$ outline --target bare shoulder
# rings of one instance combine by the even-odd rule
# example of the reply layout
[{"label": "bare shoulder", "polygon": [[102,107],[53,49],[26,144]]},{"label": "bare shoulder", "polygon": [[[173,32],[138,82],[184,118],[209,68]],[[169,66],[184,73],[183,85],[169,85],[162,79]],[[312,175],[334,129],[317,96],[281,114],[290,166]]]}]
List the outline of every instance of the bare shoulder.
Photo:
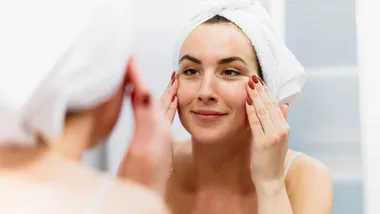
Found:
[{"label": "bare shoulder", "polygon": [[170,213],[162,197],[145,187],[134,182],[130,181],[117,181],[112,184],[109,194],[107,197],[103,212],[101,213],[109,213],[122,214],[126,213],[137,214],[168,214]]},{"label": "bare shoulder", "polygon": [[[169,214],[168,210],[163,200],[163,197],[161,197],[149,189],[135,182],[118,179],[115,179],[100,172],[80,166],[78,166],[75,172],[76,175],[82,179],[76,179],[75,186],[81,186],[84,193],[80,197],[85,207],[89,207],[84,204],[90,204],[90,207],[94,207],[98,209],[99,213],[107,213],[122,214],[126,213],[137,214]],[[79,195],[77,194],[72,197],[76,199]],[[98,192],[101,195],[97,195]],[[100,203],[102,204],[95,204]]]},{"label": "bare shoulder", "polygon": [[308,155],[303,153],[299,153],[295,156],[296,152],[292,150],[289,150],[288,157],[287,156],[288,161],[290,160],[293,155],[295,158],[292,162],[287,176],[287,180],[292,181],[296,180],[299,181],[303,180],[304,176],[305,177],[311,178],[310,177],[318,176],[318,178],[331,179],[329,169],[324,163],[317,159]]},{"label": "bare shoulder", "polygon": [[[323,214],[330,214],[332,211],[332,188],[332,179],[328,167],[322,162],[312,157],[302,153],[299,153],[293,161],[286,177],[286,186],[289,198],[293,207],[294,213],[308,213],[312,214],[316,213]],[[293,151],[290,151],[288,156],[292,156]]]}]

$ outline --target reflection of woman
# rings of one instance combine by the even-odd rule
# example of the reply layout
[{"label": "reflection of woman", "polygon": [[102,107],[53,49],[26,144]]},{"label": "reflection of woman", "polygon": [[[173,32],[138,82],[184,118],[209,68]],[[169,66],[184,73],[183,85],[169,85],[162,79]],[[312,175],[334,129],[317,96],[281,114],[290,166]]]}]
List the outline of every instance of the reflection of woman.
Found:
[{"label": "reflection of woman", "polygon": [[[2,141],[0,147],[0,199],[2,203],[0,207],[0,213],[12,213],[16,214],[33,213],[43,214],[52,213],[81,213],[165,213],[165,208],[161,199],[154,194],[150,190],[131,181],[143,182],[139,174],[135,172],[129,173],[128,180],[112,180],[106,176],[82,166],[79,162],[87,149],[94,147],[109,134],[117,120],[124,96],[124,87],[120,87],[105,104],[100,103],[93,108],[73,113],[69,113],[65,121],[64,131],[60,137],[54,140],[47,140],[43,135],[34,147],[23,146],[23,142],[12,142]],[[144,113],[153,112],[152,107],[143,102],[144,98],[142,91],[135,95],[134,101],[135,115],[139,120],[155,122],[152,118],[152,114],[143,116]],[[148,170],[146,164],[141,164],[131,161],[129,168],[138,167],[141,171]],[[134,144],[140,145],[142,141],[134,140]],[[129,153],[142,153],[135,150]],[[137,129],[142,129],[142,122]],[[127,72],[134,73],[133,68]],[[152,154],[146,153],[146,157]],[[155,190],[155,186],[150,186]]]},{"label": "reflection of woman", "polygon": [[[174,213],[248,213],[271,214],[275,213],[316,214],[327,214],[332,212],[332,182],[327,168],[320,162],[308,156],[288,149],[289,128],[287,121],[288,104],[293,101],[303,84],[303,72],[289,51],[273,37],[270,21],[257,2],[229,1],[223,5],[223,1],[206,2],[192,20],[193,28],[187,27],[175,61],[178,65],[178,73],[160,101],[168,107],[171,100],[178,101],[178,113],[183,126],[191,135],[191,140],[175,146],[173,172],[169,180],[166,195],[166,199]],[[170,120],[174,117],[174,113],[167,115]]]},{"label": "reflection of woman", "polygon": [[[70,1],[56,2],[53,4],[69,5],[69,10],[65,12],[63,7],[59,7],[57,13],[51,13],[50,21],[60,20],[66,12],[72,15],[79,11],[82,17],[91,18],[92,22],[85,32],[77,32],[74,26],[63,24],[55,27],[68,31],[58,40],[59,45],[69,44],[66,36],[73,33],[80,35],[68,53],[51,42],[57,37],[51,36],[55,26],[39,33],[40,37],[52,39],[40,44],[23,34],[23,39],[27,40],[25,51],[14,54],[1,50],[1,62],[5,64],[16,60],[21,63],[30,62],[25,70],[16,69],[23,65],[16,64],[8,70],[0,69],[0,157],[0,213],[24,214],[29,213],[47,214],[125,213],[167,213],[162,198],[157,196],[152,190],[161,192],[156,183],[150,182],[152,161],[147,158],[162,159],[149,151],[152,146],[144,133],[145,130],[156,133],[154,143],[162,146],[161,142],[170,142],[170,133],[159,127],[165,127],[168,121],[159,118],[151,98],[140,78],[132,60],[128,60],[129,52],[126,41],[130,35],[123,19],[129,19],[125,12],[124,4],[114,5],[118,2],[108,0],[105,8],[94,15],[83,8],[73,7]],[[132,143],[134,147],[130,151],[125,176],[128,180],[114,180],[81,165],[80,161],[85,151],[95,146],[109,135],[119,116],[126,90],[126,85],[134,85],[132,105],[136,122],[136,131]],[[33,22],[37,14],[18,14],[14,11],[16,17],[28,17],[24,24],[16,30],[27,30],[43,23]],[[65,56],[61,61],[51,61],[32,53],[33,47],[47,50],[46,55]],[[135,160],[145,158],[146,162],[140,163]],[[5,32],[14,35],[13,28]],[[46,11],[51,12],[55,9],[49,7]],[[144,183],[145,187],[139,185],[135,182]],[[18,44],[14,44],[14,48],[19,48]],[[117,6],[108,11],[110,6]],[[127,61],[129,68],[125,69]],[[155,148],[156,153],[161,150]],[[96,28],[102,29],[100,33]]]}]

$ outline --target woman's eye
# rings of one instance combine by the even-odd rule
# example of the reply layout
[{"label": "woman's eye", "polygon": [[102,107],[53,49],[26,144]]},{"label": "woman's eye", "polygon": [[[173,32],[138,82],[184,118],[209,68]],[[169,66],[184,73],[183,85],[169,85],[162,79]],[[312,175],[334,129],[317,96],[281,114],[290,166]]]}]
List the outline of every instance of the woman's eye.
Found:
[{"label": "woman's eye", "polygon": [[223,71],[223,75],[229,76],[233,76],[240,75],[240,73],[236,71],[229,69]]},{"label": "woman's eye", "polygon": [[192,76],[197,74],[199,72],[197,70],[193,69],[188,69],[183,72],[183,73],[189,76]]}]

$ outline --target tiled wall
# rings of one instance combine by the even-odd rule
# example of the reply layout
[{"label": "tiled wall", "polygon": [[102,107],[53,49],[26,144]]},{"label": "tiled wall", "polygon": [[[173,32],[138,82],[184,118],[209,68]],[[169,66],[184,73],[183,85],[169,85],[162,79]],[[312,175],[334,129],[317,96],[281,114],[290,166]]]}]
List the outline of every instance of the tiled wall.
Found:
[{"label": "tiled wall", "polygon": [[308,80],[301,96],[290,109],[291,141],[290,145],[294,149],[302,151],[323,161],[329,168],[334,180],[334,214],[360,214],[364,212],[363,199],[362,161],[361,156],[359,102],[357,58],[356,47],[355,0],[294,0],[286,2],[286,41],[289,47],[305,67],[308,74]]}]

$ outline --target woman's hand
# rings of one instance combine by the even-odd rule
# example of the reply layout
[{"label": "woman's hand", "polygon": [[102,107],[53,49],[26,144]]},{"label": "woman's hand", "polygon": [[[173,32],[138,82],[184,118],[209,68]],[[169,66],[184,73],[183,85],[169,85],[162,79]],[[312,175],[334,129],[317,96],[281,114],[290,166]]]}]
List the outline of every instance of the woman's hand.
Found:
[{"label": "woman's hand", "polygon": [[[270,94],[266,85],[262,80],[254,76],[249,82],[247,88],[248,93],[246,109],[253,137],[251,161],[251,176],[256,189],[258,206],[258,214],[266,214],[279,213],[284,214],[317,213],[331,213],[332,201],[332,184],[327,167],[318,161],[303,156],[301,170],[288,174],[289,190],[289,195],[286,187],[285,187],[284,170],[285,161],[288,149],[288,145],[289,127],[287,121],[288,105],[278,106]],[[289,196],[290,195],[292,200],[292,205],[290,202]],[[310,190],[310,186],[316,188]],[[305,187],[309,189],[305,193]],[[297,167],[300,167],[298,162]]]},{"label": "woman's hand", "polygon": [[257,189],[266,189],[267,186],[278,188],[283,188],[285,183],[284,180],[284,165],[286,156],[288,149],[288,144],[289,128],[287,120],[288,105],[278,106],[270,94],[264,82],[256,76],[253,76],[249,82],[247,87],[248,95],[246,109],[253,136],[251,167],[251,173],[253,181]]},{"label": "woman's hand", "polygon": [[133,63],[130,68],[129,74],[131,78],[131,82],[134,87],[132,93],[132,105],[135,121],[135,129],[131,144],[126,155],[123,159],[118,172],[119,177],[132,180],[150,187],[161,195],[165,192],[167,182],[172,170],[173,150],[173,143],[171,127],[171,122],[161,112],[162,108],[154,101],[152,96],[144,86]]},{"label": "woman's hand", "polygon": [[174,119],[177,108],[178,103],[176,94],[179,86],[177,75],[175,72],[173,72],[171,78],[170,82],[167,87],[167,88],[164,93],[159,100],[158,103],[162,112],[165,116],[166,119],[172,123]]}]

